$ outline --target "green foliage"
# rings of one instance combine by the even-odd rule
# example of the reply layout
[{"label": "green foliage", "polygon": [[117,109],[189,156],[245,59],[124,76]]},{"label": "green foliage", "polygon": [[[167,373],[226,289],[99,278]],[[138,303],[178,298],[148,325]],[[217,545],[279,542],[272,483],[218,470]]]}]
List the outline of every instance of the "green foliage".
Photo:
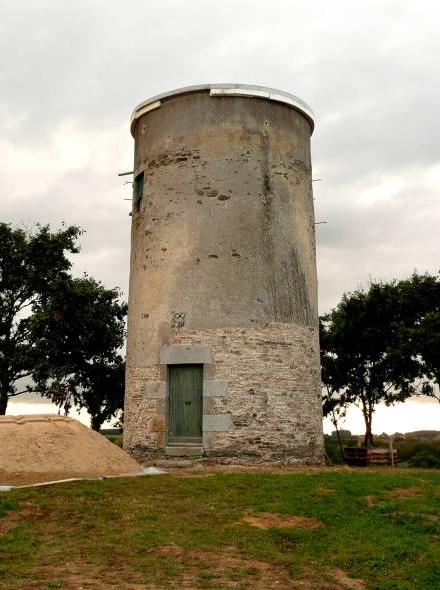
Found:
[{"label": "green foliage", "polygon": [[398,460],[406,462],[412,467],[435,468],[440,468],[440,441],[432,440],[426,440],[408,439],[396,445],[398,452]]},{"label": "green foliage", "polygon": [[399,298],[406,321],[406,345],[410,353],[421,361],[420,377],[425,379],[420,392],[430,395],[440,401],[439,389],[431,386],[433,381],[440,386],[440,275],[431,275],[427,273],[423,275],[414,274],[410,279],[398,282],[396,286],[399,292]]},{"label": "green foliage", "polygon": [[0,518],[3,518],[8,511],[11,511],[16,509],[20,506],[19,505],[16,501],[12,501],[7,497],[9,496],[5,496],[3,500],[3,501],[0,502]]},{"label": "green foliage", "polygon": [[430,468],[436,468],[436,469],[440,468],[440,458],[433,453],[426,451],[419,451],[409,459],[409,464],[411,467]]},{"label": "green foliage", "polygon": [[[427,379],[433,379],[439,387],[440,385],[440,311],[436,311],[430,313],[425,316],[418,327],[414,332],[414,343],[415,353],[421,355],[424,365],[424,373]],[[440,401],[440,396],[439,391],[434,389],[426,392]]]},{"label": "green foliage", "polygon": [[[432,439],[421,439],[409,437],[401,439],[393,439],[393,447],[397,453],[397,464],[404,466],[426,468],[440,468],[440,440],[436,438]],[[375,439],[375,447],[389,449],[389,437],[385,436],[377,436]],[[352,446],[356,446],[356,440],[351,440]],[[348,441],[344,441],[344,446],[350,446]]]},{"label": "green foliage", "polygon": [[123,444],[123,436],[121,435],[110,435],[106,437],[108,438],[108,440],[117,446],[121,448],[122,448]]},{"label": "green foliage", "polygon": [[93,279],[86,276],[80,279],[72,279],[48,299],[45,306],[34,315],[32,325],[35,346],[44,352],[41,362],[35,365],[33,375],[38,391],[68,408],[71,403],[80,408],[85,407],[92,417],[91,426],[98,431],[103,422],[122,410],[123,404],[125,364],[118,352],[124,341],[127,305],[119,303],[119,291],[115,289],[107,289]]},{"label": "green foliage", "polygon": [[[366,429],[364,443],[368,445],[372,444],[372,422],[375,409],[378,403],[383,402],[390,406],[420,392],[417,381],[423,378],[430,379],[434,378],[439,356],[438,346],[433,353],[431,348],[440,338],[438,315],[440,308],[440,280],[438,276],[414,274],[411,278],[405,281],[385,283],[372,283],[368,290],[359,290],[350,294],[345,294],[336,308],[321,318],[320,324],[322,377],[325,388],[323,399],[324,414],[334,418],[335,412],[344,410],[347,404],[353,403],[359,406],[363,413]],[[427,394],[432,391],[426,383],[423,390]]]},{"label": "green foliage", "polygon": [[337,439],[326,436],[325,435],[324,442],[326,456],[328,460],[331,465],[341,465],[345,463],[342,453],[341,447],[348,446],[348,447],[357,445],[357,440],[354,438],[341,438],[341,446]]},{"label": "green foliage", "polygon": [[[119,302],[120,292],[116,289],[107,289],[96,280],[85,275],[75,280],[70,274],[71,263],[67,255],[79,252],[78,239],[82,231],[74,225],[52,233],[48,226],[36,226],[33,232],[0,223],[0,415],[5,413],[9,398],[28,391],[33,391],[49,397],[67,411],[71,404],[86,408],[92,416],[92,426],[98,429],[104,420],[121,411],[124,385],[124,363],[118,352],[124,341],[127,304]],[[26,378],[28,384],[19,388],[17,382]]]},{"label": "green foliage", "polygon": [[0,414],[5,414],[8,399],[26,391],[26,387],[22,390],[16,386],[18,381],[31,375],[34,366],[40,359],[41,351],[33,345],[33,337],[31,324],[33,315],[43,308],[48,298],[68,281],[71,262],[66,255],[79,252],[76,241],[82,231],[76,226],[64,227],[56,232],[51,232],[48,226],[36,226],[33,232],[18,228],[11,228],[9,224],[0,223]]},{"label": "green foliage", "polygon": [[[397,453],[397,463],[402,466],[404,465],[412,467],[429,468],[440,468],[440,440],[422,440],[414,438],[407,438],[400,440],[393,439],[393,447]],[[338,441],[331,436],[325,435],[324,441],[326,455],[332,465],[343,465],[344,461]],[[389,448],[389,441],[388,437],[375,437],[375,447]],[[357,439],[344,437],[341,442],[343,447],[357,446]]]},{"label": "green foliage", "polygon": [[[438,511],[439,471],[395,470],[378,469],[373,471],[320,470],[290,473],[250,473],[216,474],[209,477],[152,477],[119,479],[52,486],[35,490],[17,490],[0,497],[0,510],[3,501],[15,501],[18,511],[25,510],[15,529],[0,537],[0,590],[21,590],[31,579],[34,586],[43,588],[56,581],[67,587],[74,582],[80,585],[125,588],[139,586],[163,588],[181,587],[183,579],[189,587],[226,588],[299,587],[322,588],[343,586],[331,576],[338,570],[345,570],[347,577],[363,579],[366,588],[377,590],[418,590],[440,588],[440,522]],[[242,518],[263,512],[317,519],[322,525],[315,529],[295,527],[261,530],[244,523]],[[272,578],[261,581],[263,571],[272,572]],[[278,578],[281,571],[292,578]]]}]

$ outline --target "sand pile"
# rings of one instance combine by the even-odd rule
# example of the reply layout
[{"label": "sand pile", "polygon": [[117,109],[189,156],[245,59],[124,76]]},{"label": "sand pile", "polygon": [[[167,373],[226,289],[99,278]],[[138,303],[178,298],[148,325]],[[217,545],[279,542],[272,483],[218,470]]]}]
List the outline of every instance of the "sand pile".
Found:
[{"label": "sand pile", "polygon": [[0,485],[19,485],[79,477],[97,477],[113,475],[126,475],[140,472],[141,468],[137,462],[130,457],[121,449],[96,432],[91,430],[76,420],[58,415],[30,415],[28,416],[0,416]]}]

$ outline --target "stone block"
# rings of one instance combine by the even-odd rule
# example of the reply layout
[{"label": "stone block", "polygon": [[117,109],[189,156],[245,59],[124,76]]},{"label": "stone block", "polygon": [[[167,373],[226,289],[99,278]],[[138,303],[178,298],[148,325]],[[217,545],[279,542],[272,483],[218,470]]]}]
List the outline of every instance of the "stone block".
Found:
[{"label": "stone block", "polygon": [[[316,368],[318,356],[317,331],[280,323],[247,329],[244,335],[242,328],[216,328],[191,332],[179,331],[167,345],[162,345],[162,359],[169,362],[202,361],[207,359],[212,351],[213,361],[204,364],[203,429],[204,457],[247,457],[253,461],[289,459],[301,462],[318,462],[322,456],[322,432],[319,372]],[[160,456],[165,453],[166,439],[166,392],[167,364],[135,368],[129,367],[127,371],[127,402],[125,418],[125,448],[137,456]],[[241,356],[235,353],[241,349]]]},{"label": "stone block", "polygon": [[203,387],[203,393],[204,397],[216,397],[225,395],[227,391],[228,387],[228,381],[212,380],[205,380]]},{"label": "stone block", "polygon": [[165,445],[165,432],[163,431],[160,431],[156,432],[156,448],[159,449],[163,449]]},{"label": "stone block", "polygon": [[147,399],[159,399],[164,400],[166,397],[167,387],[165,382],[158,381],[154,382],[146,382],[144,385],[144,394]]},{"label": "stone block", "polygon": [[152,420],[151,428],[152,432],[164,432],[165,430],[165,417],[163,416],[154,416]]},{"label": "stone block", "polygon": [[178,457],[197,456],[201,456],[203,453],[203,448],[200,446],[193,446],[185,445],[179,446],[169,446],[165,447],[165,454],[168,456]]},{"label": "stone block", "polygon": [[232,426],[232,420],[230,414],[218,414],[214,415],[203,415],[203,430],[209,432],[224,432],[229,431]]},{"label": "stone block", "polygon": [[215,414],[216,411],[215,406],[215,398],[209,397],[204,397],[203,402],[203,415],[210,415]]},{"label": "stone block", "polygon": [[211,348],[206,346],[176,345],[164,345],[160,351],[160,364],[170,365],[171,364],[204,364],[213,362]]}]

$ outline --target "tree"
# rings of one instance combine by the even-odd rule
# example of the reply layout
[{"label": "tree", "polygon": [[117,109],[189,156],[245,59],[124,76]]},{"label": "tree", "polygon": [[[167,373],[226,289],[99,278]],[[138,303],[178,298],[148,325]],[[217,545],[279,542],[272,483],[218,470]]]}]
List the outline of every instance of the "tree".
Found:
[{"label": "tree", "polygon": [[440,311],[436,311],[428,314],[424,317],[417,330],[414,338],[416,351],[421,357],[423,365],[424,374],[427,379],[434,381],[437,387],[424,387],[421,392],[428,395],[440,401]]},{"label": "tree", "polygon": [[99,432],[105,421],[118,417],[122,419],[124,401],[125,379],[125,361],[117,354],[112,362],[96,362],[90,365],[86,371],[76,375],[68,383],[61,381],[52,381],[46,385],[46,394],[58,408],[68,415],[71,408],[75,406],[79,409],[85,408],[91,417],[91,428]]},{"label": "tree", "polygon": [[395,283],[377,283],[371,284],[367,291],[360,290],[343,296],[342,300],[334,310],[321,318],[323,382],[333,392],[338,392],[342,404],[354,403],[361,409],[365,423],[365,432],[364,445],[369,446],[373,445],[372,426],[373,415],[378,403],[383,402],[389,405],[404,400],[415,392],[415,380],[421,370],[420,361],[407,345],[408,335],[407,317],[400,293]]},{"label": "tree", "polygon": [[339,422],[346,417],[347,402],[342,391],[340,389],[340,383],[341,379],[338,375],[338,365],[334,356],[329,352],[331,334],[325,328],[324,321],[320,318],[319,326],[320,332],[321,360],[321,378],[323,383],[322,394],[322,400],[323,416],[329,418],[335,429],[342,456],[343,451],[339,428]]},{"label": "tree", "polygon": [[0,416],[6,413],[8,400],[29,390],[28,386],[20,386],[24,379],[30,377],[41,352],[34,345],[31,324],[33,315],[43,307],[48,297],[55,292],[68,278],[71,265],[67,255],[79,251],[76,241],[82,231],[76,226],[64,227],[58,231],[52,233],[48,226],[37,226],[33,232],[11,228],[9,224],[0,223]]},{"label": "tree", "polygon": [[97,428],[107,419],[122,410],[124,364],[119,352],[124,340],[127,305],[119,302],[120,294],[117,289],[107,289],[97,281],[87,276],[74,280],[70,274],[71,263],[67,255],[79,252],[77,241],[82,231],[75,226],[63,227],[59,231],[51,232],[48,226],[37,226],[31,231],[11,228],[8,224],[0,224],[0,415],[6,412],[8,400],[25,392],[35,392],[48,397],[67,411],[73,405],[86,408],[92,416],[92,425]]},{"label": "tree", "polygon": [[35,313],[32,320],[32,330],[35,346],[41,353],[32,373],[37,389],[41,394],[51,398],[60,406],[68,410],[71,405],[87,409],[91,416],[91,424],[94,429],[99,429],[103,422],[120,412],[123,406],[124,380],[124,363],[119,353],[124,341],[127,304],[119,302],[120,292],[116,289],[107,289],[91,277],[85,276],[83,278],[66,281],[63,286],[48,297],[46,304]]},{"label": "tree", "polygon": [[328,385],[323,387],[322,400],[323,416],[328,417],[334,426],[336,435],[342,456],[343,456],[343,450],[339,426],[339,422],[346,416],[347,403],[343,396],[336,391],[333,391]]},{"label": "tree", "polygon": [[117,355],[111,362],[97,363],[90,366],[88,371],[84,374],[81,386],[82,389],[79,406],[85,407],[91,417],[91,427],[95,430],[99,431],[105,421],[115,417],[122,417],[124,402],[125,380],[125,363],[121,356]]},{"label": "tree", "polygon": [[411,355],[420,360],[420,379],[422,379],[420,393],[428,395],[440,401],[439,387],[440,383],[440,274],[434,275],[427,273],[420,275],[415,273],[408,279],[397,282],[397,286],[407,325],[406,336],[406,345]]}]

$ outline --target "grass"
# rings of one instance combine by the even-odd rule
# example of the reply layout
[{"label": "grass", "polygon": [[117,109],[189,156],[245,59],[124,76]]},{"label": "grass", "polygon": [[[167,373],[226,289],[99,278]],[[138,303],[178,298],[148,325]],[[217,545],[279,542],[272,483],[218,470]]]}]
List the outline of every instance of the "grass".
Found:
[{"label": "grass", "polygon": [[[0,590],[60,589],[133,590],[168,588],[291,588],[295,579],[305,589],[361,588],[379,590],[420,590],[440,588],[440,471],[396,470],[331,470],[285,473],[251,473],[217,474],[207,477],[175,477],[171,475],[67,484],[0,494]],[[271,528],[263,530],[242,522],[244,516],[271,513],[316,519],[322,523],[319,528]]]}]

